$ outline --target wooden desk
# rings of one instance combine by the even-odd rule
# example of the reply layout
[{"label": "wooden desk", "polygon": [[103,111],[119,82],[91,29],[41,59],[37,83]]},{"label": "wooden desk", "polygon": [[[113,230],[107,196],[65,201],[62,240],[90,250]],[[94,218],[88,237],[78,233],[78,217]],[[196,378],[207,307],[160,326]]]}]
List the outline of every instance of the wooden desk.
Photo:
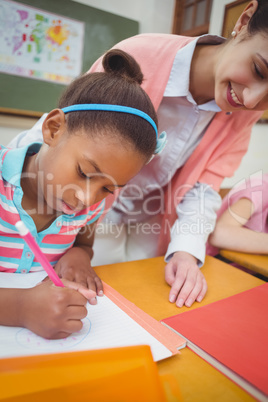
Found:
[{"label": "wooden desk", "polygon": [[[162,257],[152,259],[95,267],[97,274],[107,283],[113,287],[124,296],[157,320],[189,310],[186,306],[180,309],[168,302],[169,288],[164,279],[164,269],[165,263]],[[253,401],[254,399],[234,383],[190,350],[186,348],[181,350],[181,354],[157,363],[160,375],[172,374],[179,385],[183,401],[196,401],[200,402],[215,401]],[[202,269],[208,284],[208,291],[204,300],[200,303],[195,303],[190,309],[193,309],[241,292],[262,284],[263,281],[216,259],[207,256],[205,264]],[[171,402],[178,400],[168,392],[168,399]]]},{"label": "wooden desk", "polygon": [[263,255],[244,253],[227,250],[221,250],[220,255],[232,262],[234,262],[248,269],[254,273],[260,274],[261,275],[268,279],[268,255]]}]

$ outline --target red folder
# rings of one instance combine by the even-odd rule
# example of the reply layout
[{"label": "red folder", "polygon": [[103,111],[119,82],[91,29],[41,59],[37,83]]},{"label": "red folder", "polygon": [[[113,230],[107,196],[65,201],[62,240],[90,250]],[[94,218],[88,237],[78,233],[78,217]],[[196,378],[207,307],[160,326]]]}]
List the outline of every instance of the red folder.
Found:
[{"label": "red folder", "polygon": [[260,400],[267,400],[268,391],[268,283],[267,283],[241,293],[196,309],[167,318],[161,321],[167,326],[185,338],[187,342],[187,346],[222,372],[237,383],[247,391]]}]

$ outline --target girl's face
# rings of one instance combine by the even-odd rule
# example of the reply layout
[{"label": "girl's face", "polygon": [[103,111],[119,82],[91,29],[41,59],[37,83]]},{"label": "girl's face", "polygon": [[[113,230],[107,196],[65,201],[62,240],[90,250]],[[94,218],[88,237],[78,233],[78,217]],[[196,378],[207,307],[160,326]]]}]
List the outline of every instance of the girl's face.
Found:
[{"label": "girl's face", "polygon": [[268,36],[264,34],[257,34],[249,38],[241,40],[244,34],[242,31],[235,38],[230,40],[223,49],[215,68],[215,98],[216,102],[221,109],[225,111],[247,110],[251,110],[255,111],[268,109]]},{"label": "girl's face", "polygon": [[118,188],[123,187],[132,177],[136,175],[146,162],[145,157],[136,151],[134,151],[130,145],[126,144],[122,145],[123,139],[115,137],[111,140],[107,134],[92,136],[88,136],[84,133],[79,133],[68,135],[65,131],[59,135],[54,136],[49,142],[42,147],[38,155],[37,161],[39,174],[42,172],[42,176],[39,180],[39,186],[38,197],[45,201],[46,208],[52,213],[56,211],[62,214],[72,214],[80,211],[100,201]]}]

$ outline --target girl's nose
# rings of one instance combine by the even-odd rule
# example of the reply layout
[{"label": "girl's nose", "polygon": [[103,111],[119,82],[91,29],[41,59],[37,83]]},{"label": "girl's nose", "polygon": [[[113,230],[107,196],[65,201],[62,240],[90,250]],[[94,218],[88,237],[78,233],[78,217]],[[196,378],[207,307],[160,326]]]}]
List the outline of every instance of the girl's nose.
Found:
[{"label": "girl's nose", "polygon": [[96,199],[97,195],[93,188],[91,189],[85,189],[87,190],[80,189],[76,191],[76,197],[84,207],[88,207],[96,203]]},{"label": "girl's nose", "polygon": [[245,88],[243,95],[243,102],[245,107],[250,110],[257,109],[262,110],[264,108],[264,104],[265,102],[267,107],[268,105],[268,87],[267,85],[263,83],[264,84],[258,84],[250,88]]}]

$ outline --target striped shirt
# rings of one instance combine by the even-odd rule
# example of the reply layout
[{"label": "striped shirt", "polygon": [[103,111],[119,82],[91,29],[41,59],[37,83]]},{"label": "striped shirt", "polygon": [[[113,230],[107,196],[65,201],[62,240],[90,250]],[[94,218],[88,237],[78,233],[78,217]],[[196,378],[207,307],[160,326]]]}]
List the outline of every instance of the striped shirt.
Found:
[{"label": "striped shirt", "polygon": [[34,222],[30,215],[23,209],[21,204],[23,195],[20,181],[24,162],[26,155],[30,155],[38,152],[42,144],[35,143],[22,148],[9,149],[0,145],[0,271],[5,272],[27,273],[34,271],[39,271],[43,269],[36,260],[34,255],[25,242],[19,235],[15,227],[15,223],[21,219],[29,229],[43,252],[53,267],[65,253],[69,249],[73,246],[77,234],[83,227],[96,221],[101,215],[104,210],[105,201],[102,201],[77,213],[70,215],[59,215],[50,226],[44,230],[38,233]]}]

